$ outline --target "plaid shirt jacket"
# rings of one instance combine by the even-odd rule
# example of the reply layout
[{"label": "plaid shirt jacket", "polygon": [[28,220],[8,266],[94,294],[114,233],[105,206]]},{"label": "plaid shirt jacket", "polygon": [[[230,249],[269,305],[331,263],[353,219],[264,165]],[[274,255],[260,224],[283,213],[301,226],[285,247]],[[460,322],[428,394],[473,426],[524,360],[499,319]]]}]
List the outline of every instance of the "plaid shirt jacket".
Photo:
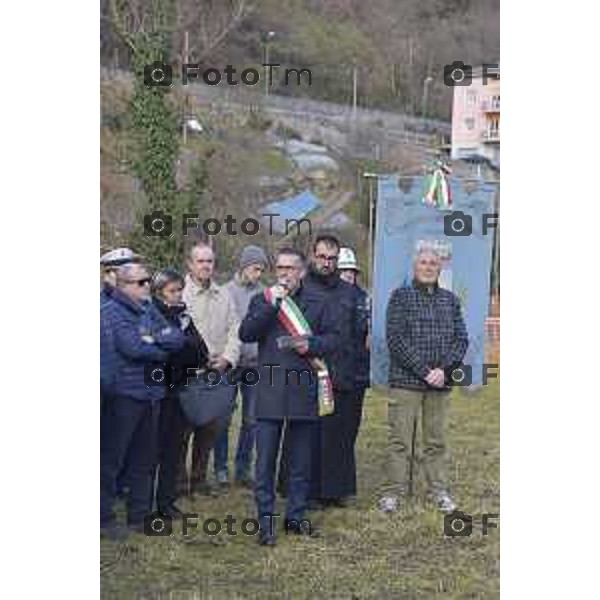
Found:
[{"label": "plaid shirt jacket", "polygon": [[425,390],[441,389],[429,386],[424,380],[430,370],[436,368],[442,368],[446,374],[446,384],[449,380],[451,372],[461,364],[468,346],[468,336],[461,312],[459,301],[455,294],[438,286],[424,286],[414,281],[412,286],[399,288],[393,291],[387,308],[386,323],[386,335],[390,358],[388,384],[392,387]]}]

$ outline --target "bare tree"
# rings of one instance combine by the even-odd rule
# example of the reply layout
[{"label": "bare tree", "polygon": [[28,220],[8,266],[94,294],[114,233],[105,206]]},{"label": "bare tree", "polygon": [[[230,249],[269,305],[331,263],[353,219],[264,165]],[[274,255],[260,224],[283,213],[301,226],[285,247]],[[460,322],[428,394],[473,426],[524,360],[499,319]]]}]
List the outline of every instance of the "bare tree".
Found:
[{"label": "bare tree", "polygon": [[[182,48],[183,33],[188,31],[190,44],[189,53],[197,60],[201,60],[224,41],[227,36],[251,10],[250,0],[108,0],[108,9],[103,17],[108,20],[123,42],[135,53],[136,47],[136,36],[162,32],[169,37],[173,48]],[[176,56],[181,60],[182,52],[175,52]]]}]

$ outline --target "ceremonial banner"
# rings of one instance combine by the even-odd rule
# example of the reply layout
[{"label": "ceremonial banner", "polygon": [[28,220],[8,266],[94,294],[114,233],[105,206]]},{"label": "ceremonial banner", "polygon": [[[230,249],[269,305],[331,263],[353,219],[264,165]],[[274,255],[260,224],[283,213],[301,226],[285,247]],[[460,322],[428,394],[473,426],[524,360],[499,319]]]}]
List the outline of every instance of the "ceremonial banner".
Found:
[{"label": "ceremonial banner", "polygon": [[452,208],[429,205],[423,202],[423,183],[421,177],[405,177],[393,175],[379,177],[375,225],[372,332],[371,375],[373,384],[387,384],[389,358],[385,334],[386,307],[393,289],[412,282],[413,261],[419,247],[433,247],[442,256],[443,264],[439,285],[453,291],[459,297],[469,336],[469,346],[464,362],[472,368],[472,384],[480,384],[482,379],[485,345],[485,320],[488,314],[492,249],[497,218],[493,213],[495,196],[498,191],[498,182],[449,178]]}]

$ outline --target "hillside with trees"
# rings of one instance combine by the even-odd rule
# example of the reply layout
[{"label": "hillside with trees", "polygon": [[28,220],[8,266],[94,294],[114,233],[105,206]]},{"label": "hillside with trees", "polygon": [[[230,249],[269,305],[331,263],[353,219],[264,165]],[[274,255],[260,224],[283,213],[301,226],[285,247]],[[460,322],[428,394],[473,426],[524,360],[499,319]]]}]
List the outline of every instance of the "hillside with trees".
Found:
[{"label": "hillside with trees", "polygon": [[[317,0],[102,0],[101,7],[101,126],[101,236],[104,247],[132,244],[156,265],[181,263],[185,239],[148,237],[143,232],[143,215],[162,209],[179,221],[182,214],[192,212],[221,219],[228,214],[254,217],[267,202],[310,190],[323,201],[324,210],[315,220],[325,223],[324,215],[344,219],[349,224],[343,240],[363,251],[366,246],[370,187],[361,176],[365,171],[418,173],[436,150],[450,118],[452,90],[443,84],[443,65],[458,60],[472,64],[499,60],[498,0]],[[277,85],[270,90],[270,98],[301,105],[301,111],[286,110],[265,102],[265,89],[201,85],[147,88],[143,82],[144,66],[158,60],[177,65],[190,62],[223,70],[229,63],[240,69],[260,66],[266,59],[290,68],[310,68],[313,86]],[[290,151],[290,140],[327,154],[328,169],[305,169]],[[216,241],[225,271],[245,239],[221,235]],[[203,133],[186,135],[182,123],[191,114],[201,123]],[[316,101],[325,101],[344,110],[346,116],[326,116]],[[253,240],[268,247],[277,242],[272,237]],[[348,112],[355,98],[358,112]]]},{"label": "hillside with trees", "polygon": [[[499,0],[318,0],[102,0],[101,41],[101,60],[103,65],[129,69],[132,65],[131,51],[116,32],[110,8],[113,3],[120,12],[122,21],[132,25],[148,22],[147,13],[157,5],[162,5],[171,22],[166,42],[169,61],[180,64],[185,53],[185,36],[187,31],[189,61],[222,68],[227,64],[250,66],[263,63],[267,44],[269,61],[286,66],[310,68],[314,74],[312,87],[280,86],[275,92],[281,94],[308,94],[312,98],[344,103],[351,102],[353,90],[353,65],[357,68],[358,101],[361,106],[382,108],[446,119],[450,118],[450,93],[442,81],[443,66],[457,60],[473,65],[499,61]],[[272,38],[265,36],[269,32],[275,32]],[[432,78],[426,90],[427,77]]]}]

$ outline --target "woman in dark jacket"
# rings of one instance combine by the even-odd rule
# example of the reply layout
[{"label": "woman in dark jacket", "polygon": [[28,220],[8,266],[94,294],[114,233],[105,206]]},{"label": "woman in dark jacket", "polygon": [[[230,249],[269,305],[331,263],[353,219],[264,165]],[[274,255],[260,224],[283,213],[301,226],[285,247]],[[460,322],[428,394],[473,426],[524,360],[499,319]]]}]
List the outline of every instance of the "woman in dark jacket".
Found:
[{"label": "woman in dark jacket", "polygon": [[168,322],[177,327],[184,333],[186,341],[183,349],[168,356],[165,373],[167,388],[167,396],[161,407],[158,484],[156,497],[157,509],[164,514],[175,517],[182,513],[175,504],[178,494],[179,469],[184,465],[188,439],[191,428],[184,415],[179,402],[179,392],[182,386],[186,385],[188,377],[193,377],[192,370],[197,370],[205,367],[208,360],[208,349],[203,339],[186,310],[186,306],[182,301],[182,292],[184,284],[184,276],[172,269],[166,269],[155,273],[152,283],[153,304]]}]

